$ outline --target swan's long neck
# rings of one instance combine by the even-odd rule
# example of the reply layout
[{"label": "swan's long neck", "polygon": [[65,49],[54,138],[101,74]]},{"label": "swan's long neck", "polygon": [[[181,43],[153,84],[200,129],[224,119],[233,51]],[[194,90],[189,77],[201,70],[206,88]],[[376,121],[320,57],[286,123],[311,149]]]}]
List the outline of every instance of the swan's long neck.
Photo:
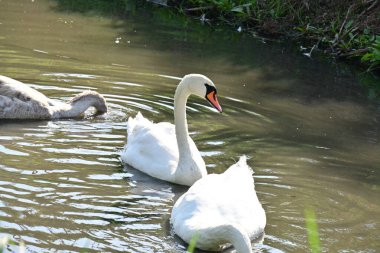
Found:
[{"label": "swan's long neck", "polygon": [[191,153],[190,146],[188,138],[188,129],[186,115],[186,106],[187,100],[190,94],[190,92],[187,86],[180,84],[177,88],[175,93],[174,102],[174,113],[175,129],[178,147],[179,153],[179,160],[178,167],[182,167],[179,164],[191,157]]},{"label": "swan's long neck", "polygon": [[227,242],[232,244],[238,253],[252,253],[251,242],[247,232],[244,231],[244,229],[236,225],[226,224],[225,225],[221,225],[210,229],[209,233],[213,235],[213,237],[217,238],[221,238]]},{"label": "swan's long neck", "polygon": [[174,107],[175,129],[178,148],[179,154],[179,158],[178,162],[177,167],[174,173],[175,183],[190,186],[199,179],[206,175],[207,173],[204,162],[197,149],[193,147],[194,144],[192,143],[188,133],[188,129],[186,117],[186,105],[188,97],[192,94],[189,87],[191,83],[187,82],[181,82],[178,86],[175,93],[174,103]]}]

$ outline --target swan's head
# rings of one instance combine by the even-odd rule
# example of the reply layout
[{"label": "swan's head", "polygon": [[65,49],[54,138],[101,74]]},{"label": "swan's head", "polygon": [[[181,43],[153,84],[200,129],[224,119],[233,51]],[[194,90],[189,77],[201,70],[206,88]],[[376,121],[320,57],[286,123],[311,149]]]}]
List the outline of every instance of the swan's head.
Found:
[{"label": "swan's head", "polygon": [[103,114],[107,112],[107,106],[105,98],[100,94],[98,92],[92,91],[88,90],[90,91],[85,91],[75,96],[70,102],[70,103],[73,107],[80,106],[79,104],[85,105],[92,106],[96,109],[96,114]]},{"label": "swan's head", "polygon": [[191,93],[203,98],[204,98],[211,103],[210,104],[214,107],[220,112],[222,112],[222,109],[218,101],[217,96],[216,97],[217,92],[216,88],[214,84],[210,79],[203,75],[199,74],[190,74],[185,76],[184,76],[181,82],[181,84],[187,86],[189,90]]}]

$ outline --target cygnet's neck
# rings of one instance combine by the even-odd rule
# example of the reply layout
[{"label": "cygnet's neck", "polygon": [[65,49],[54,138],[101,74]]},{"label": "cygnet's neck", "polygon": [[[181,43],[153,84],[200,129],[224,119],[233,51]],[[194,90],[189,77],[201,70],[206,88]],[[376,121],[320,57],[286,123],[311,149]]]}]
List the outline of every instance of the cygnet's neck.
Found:
[{"label": "cygnet's neck", "polygon": [[73,118],[82,116],[85,111],[90,107],[95,107],[98,113],[103,113],[107,111],[107,107],[106,107],[104,98],[96,92],[87,91],[77,95],[69,103],[65,104],[56,104],[51,107],[52,113],[52,118]]}]

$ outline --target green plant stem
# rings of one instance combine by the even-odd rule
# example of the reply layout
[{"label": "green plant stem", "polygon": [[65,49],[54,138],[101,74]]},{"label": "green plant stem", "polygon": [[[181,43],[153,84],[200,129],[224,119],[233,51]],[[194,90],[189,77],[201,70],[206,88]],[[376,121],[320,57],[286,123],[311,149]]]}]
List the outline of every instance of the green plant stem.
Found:
[{"label": "green plant stem", "polygon": [[191,239],[187,249],[188,252],[190,253],[194,252],[194,251],[196,247],[196,243],[199,237],[199,234],[194,234]]},{"label": "green plant stem", "polygon": [[318,227],[315,213],[313,209],[309,208],[305,209],[305,218],[307,233],[309,245],[312,253],[320,253],[320,247],[319,238]]}]

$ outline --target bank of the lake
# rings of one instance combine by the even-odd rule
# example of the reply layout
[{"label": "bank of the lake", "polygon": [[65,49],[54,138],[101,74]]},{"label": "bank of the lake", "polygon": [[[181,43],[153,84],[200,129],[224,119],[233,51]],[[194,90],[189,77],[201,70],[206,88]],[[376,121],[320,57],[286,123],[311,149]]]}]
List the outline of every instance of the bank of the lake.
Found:
[{"label": "bank of the lake", "polygon": [[[224,23],[230,25],[239,31],[246,31],[256,35],[277,38],[290,38],[296,41],[306,43],[305,54],[312,54],[313,49],[319,49],[331,55],[342,58],[360,58],[362,63],[366,65],[370,71],[379,67],[380,61],[380,5],[378,0],[365,0],[361,1],[355,0],[344,1],[340,0],[336,1],[328,0],[308,1],[286,0],[282,1],[274,0],[265,1],[247,0],[186,0],[184,1],[164,1],[164,2],[191,16],[201,16],[203,22],[215,24]],[[162,3],[163,1],[153,1]]]},{"label": "bank of the lake", "polygon": [[330,57],[332,61],[343,61],[354,67],[360,83],[367,88],[369,99],[380,99],[380,4],[378,0],[365,0],[361,1],[353,0],[344,1],[340,0],[336,1],[328,0],[308,1],[286,0],[282,1],[274,0],[265,1],[247,0],[184,0],[180,1],[166,0],[137,1],[133,0],[117,0],[113,1],[97,0],[92,1],[86,0],[75,1],[71,0],[56,0],[59,4],[59,8],[66,10],[72,10],[82,12],[94,12],[123,17],[133,15],[144,15],[149,12],[170,22],[182,22],[184,26],[196,23],[211,27],[216,30],[225,29],[258,37],[266,41],[287,42],[291,41],[300,53],[307,57],[315,59],[319,57]]}]

